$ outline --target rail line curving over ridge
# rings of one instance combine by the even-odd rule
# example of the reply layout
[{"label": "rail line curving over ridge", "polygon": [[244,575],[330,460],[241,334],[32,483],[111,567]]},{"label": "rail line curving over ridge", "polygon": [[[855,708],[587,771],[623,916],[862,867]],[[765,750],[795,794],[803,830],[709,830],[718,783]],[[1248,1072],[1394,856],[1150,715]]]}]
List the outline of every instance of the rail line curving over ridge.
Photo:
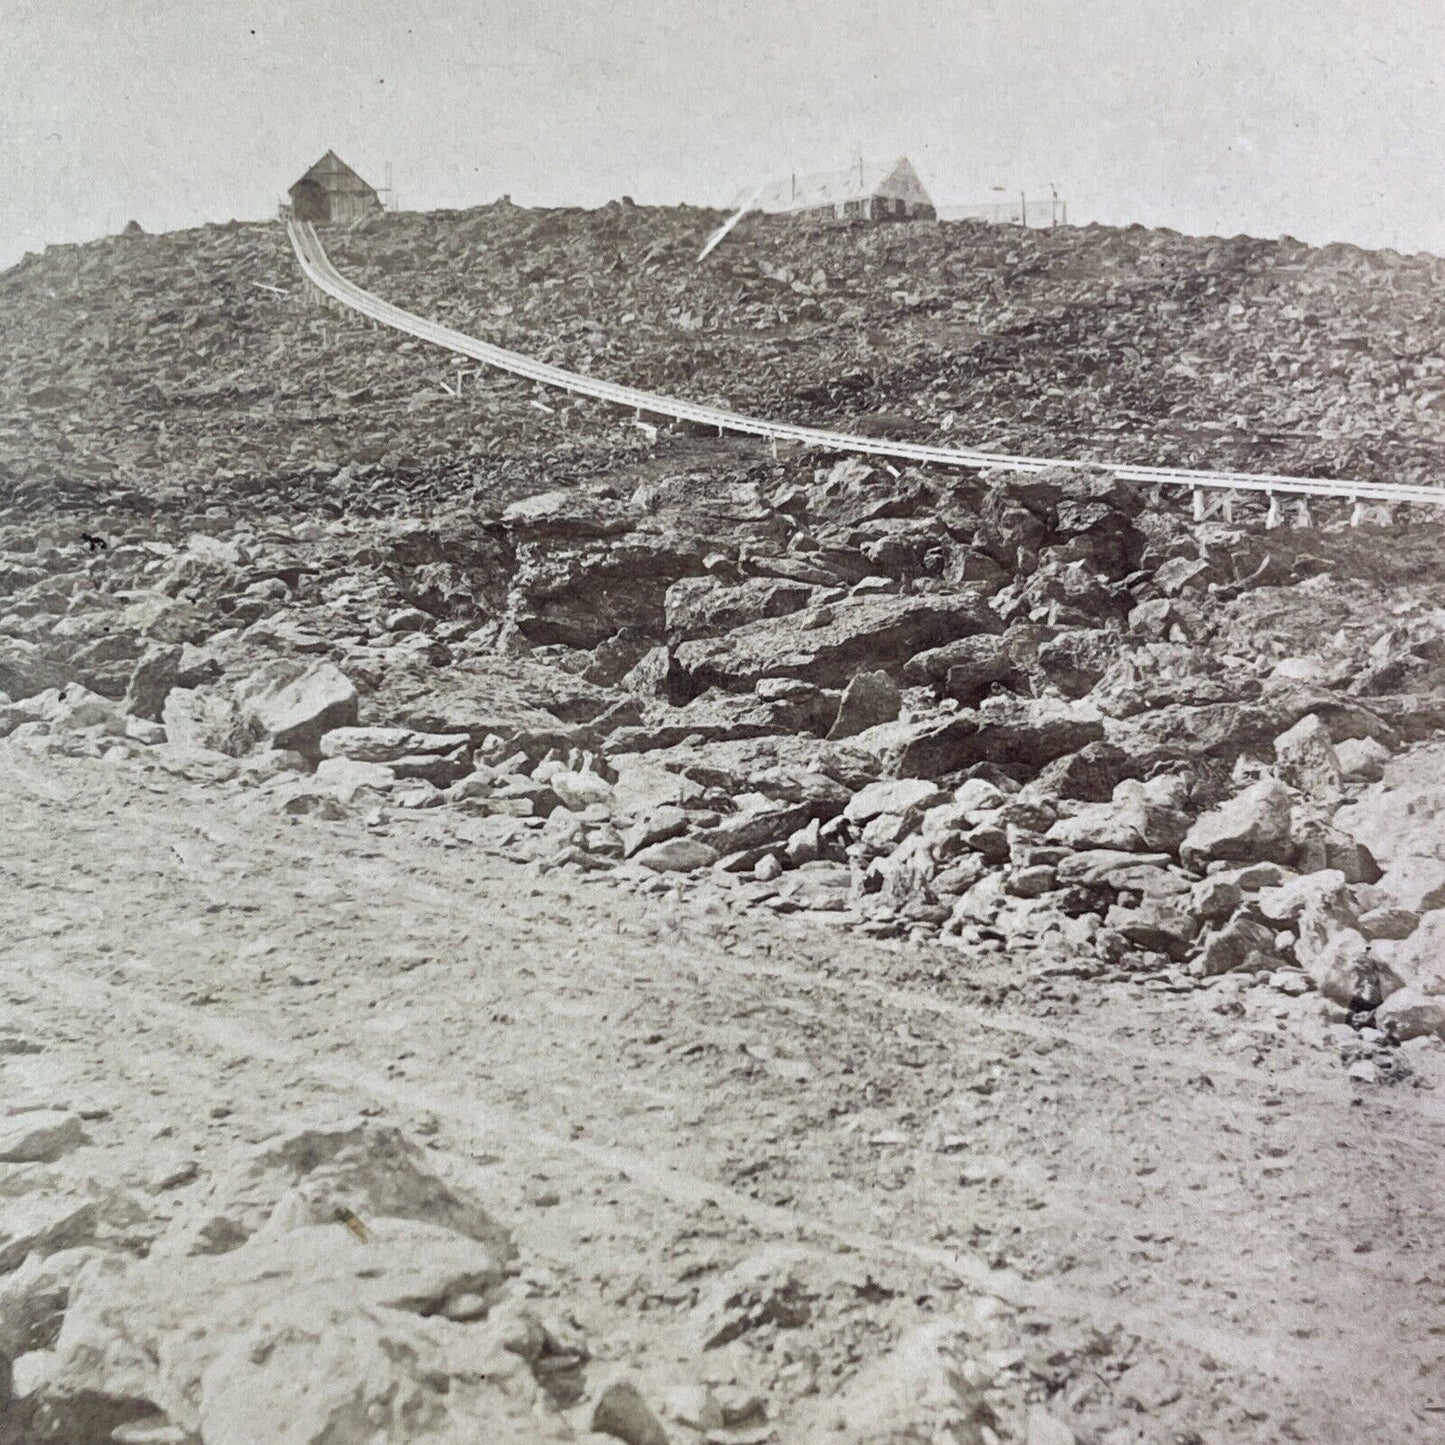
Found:
[{"label": "rail line curving over ridge", "polygon": [[1415,503],[1445,507],[1445,488],[1413,485],[1035,457],[965,448],[941,447],[855,435],[784,422],[770,421],[638,389],[562,369],[475,338],[397,307],[347,280],[333,265],[311,223],[287,218],[288,235],[306,281],[321,294],[374,321],[454,353],[542,384],[649,414],[709,426],[727,432],[797,443],[834,452],[854,453],[928,465],[1034,473],[1056,467],[1109,472],[1124,480],[1163,486],[1329,498],[1358,503]]}]

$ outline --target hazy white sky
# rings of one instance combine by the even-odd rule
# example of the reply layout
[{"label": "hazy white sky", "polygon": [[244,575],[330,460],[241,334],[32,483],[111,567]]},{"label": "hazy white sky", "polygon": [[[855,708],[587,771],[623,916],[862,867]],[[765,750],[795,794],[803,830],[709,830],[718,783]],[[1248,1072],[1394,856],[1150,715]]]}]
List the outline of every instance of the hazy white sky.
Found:
[{"label": "hazy white sky", "polygon": [[724,202],[770,175],[908,153],[940,204],[987,198],[992,185],[1043,192],[1054,181],[1070,203],[1070,220],[1162,224],[1197,233],[1280,235],[1445,252],[1445,0],[429,0],[6,0],[0,60],[0,266],[45,243],[107,234],[134,217],[149,230],[271,215],[289,183],[330,146],[378,186],[390,171],[407,208],[472,205],[508,192],[522,204],[598,203],[625,193],[642,202]]}]

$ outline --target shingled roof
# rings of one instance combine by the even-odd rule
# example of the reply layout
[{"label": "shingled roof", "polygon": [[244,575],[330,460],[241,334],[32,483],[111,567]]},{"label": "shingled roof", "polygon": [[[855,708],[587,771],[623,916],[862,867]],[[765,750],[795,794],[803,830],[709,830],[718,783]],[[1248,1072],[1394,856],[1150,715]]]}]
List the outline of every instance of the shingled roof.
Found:
[{"label": "shingled roof", "polygon": [[374,189],[332,150],[328,150],[299,180],[314,182],[329,192],[365,191],[370,193]]}]

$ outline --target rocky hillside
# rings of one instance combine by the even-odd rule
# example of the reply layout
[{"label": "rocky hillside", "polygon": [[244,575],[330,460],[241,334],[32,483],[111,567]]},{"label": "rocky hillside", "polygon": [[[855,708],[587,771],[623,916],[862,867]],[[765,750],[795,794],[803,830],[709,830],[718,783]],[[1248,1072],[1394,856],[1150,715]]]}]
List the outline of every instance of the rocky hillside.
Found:
[{"label": "rocky hillside", "polygon": [[[1430,518],[1403,532],[1192,524],[1104,474],[968,478],[640,430],[627,418],[489,377],[448,396],[441,361],[406,339],[304,307],[278,226],[115,240],[46,254],[6,275],[9,504],[0,657],[6,728],[48,747],[165,747],[274,790],[284,808],[456,806],[505,819],[507,837],[549,864],[666,880],[708,874],[752,906],[846,912],[868,931],[944,937],[970,947],[1044,943],[1103,968],[1214,974],[1302,970],[1342,1011],[1362,1017],[1408,974],[1356,959],[1337,977],[1260,894],[1323,871],[1347,890],[1374,889],[1391,848],[1334,817],[1399,752],[1445,725],[1438,531]],[[551,361],[760,410],[840,422],[863,410],[893,429],[1071,451],[1101,438],[1126,453],[1202,461],[1207,417],[1244,415],[1254,437],[1292,435],[1227,458],[1306,468],[1328,463],[1419,479],[1434,431],[1432,259],[1092,229],[1040,233],[966,226],[806,227],[755,218],[703,269],[691,257],[712,215],[687,211],[528,212],[504,205],[459,214],[392,216],[329,238],[343,270],[402,302]],[[1383,903],[1368,890],[1337,906],[1351,920]]]},{"label": "rocky hillside", "polygon": [[[501,204],[463,212],[391,215],[325,238],[342,270],[390,299],[490,340],[595,374],[778,417],[1057,455],[1435,482],[1445,425],[1445,260],[1355,249],[1093,227],[1031,232],[972,224],[816,227],[752,216],[700,267],[694,259],[717,214],[614,204],[595,211],[534,211]],[[460,405],[442,386],[456,381],[449,357],[402,338],[304,308],[295,265],[280,225],[237,225],[52,248],[0,275],[0,475],[12,485],[43,483],[94,507],[117,492],[243,508],[262,496],[279,505],[411,508],[424,499],[505,498],[647,455],[647,440],[615,413],[492,375],[466,381]]]},{"label": "rocky hillside", "polygon": [[[1323,507],[1310,528],[1265,529],[1262,516],[1201,524],[1101,470],[969,477],[636,427],[631,419],[492,377],[464,380],[418,344],[306,306],[276,225],[116,240],[47,254],[0,277],[0,726],[10,756],[103,758],[106,776],[179,774],[198,794],[218,785],[267,820],[363,821],[378,840],[421,819],[464,826],[467,849],[567,886],[582,877],[748,927],[829,925],[907,945],[889,982],[978,1000],[1178,995],[1247,1026],[1225,1048],[1320,1047],[1355,1086],[1435,1087],[1445,1075],[1445,576],[1437,517],[1355,527]],[[1137,232],[828,227],[750,221],[704,269],[692,261],[712,214],[612,206],[593,213],[479,212],[390,218],[328,239],[341,268],[393,299],[551,361],[749,410],[1048,451],[1434,480],[1441,422],[1439,261]],[[269,1153],[209,1201],[217,1239],[136,1227],[114,1272],[76,1285],[27,1264],[0,1357],[25,1350],[23,1402],[0,1375],[0,1438],[223,1440],[229,1404],[195,1402],[212,1357],[199,1349],[159,1380],[153,1367],[191,1327],[154,1318],[175,1250],[187,1309],[217,1298],[246,1319],[264,1279],[303,1279],[323,1294],[355,1265],[333,1217],[309,1212],[263,1236],[250,1197],[259,1173],[296,1187],[379,1148],[428,1202],[357,1193],[400,1258],[436,1223],[436,1194],[403,1142],[353,1132],[307,1149],[307,1170]],[[486,1347],[527,1360],[436,1417],[552,1418],[544,1380],[582,1363],[571,1336],[512,1316],[501,1239],[450,1223],[421,1286],[389,1273],[366,1297],[422,1364],[396,1388],[432,1391],[450,1328],[498,1306]],[[1099,1441],[1148,1439],[1059,1375],[1031,1375],[987,1406],[1016,1421],[1061,1398]],[[748,1394],[682,1439],[794,1439]],[[670,1438],[626,1391],[572,1422],[632,1442]],[[891,1400],[832,1440],[924,1438],[915,1400]],[[16,1125],[15,1163],[78,1147],[79,1116]],[[91,1341],[102,1313],[143,1363],[114,1376]],[[1144,1401],[1230,1393],[1194,1380],[1151,1383]],[[974,1412],[949,1438],[1015,1439]],[[810,1392],[786,1367],[770,1375],[791,1409]],[[1075,1433],[1050,1414],[1028,1438],[1070,1445]],[[466,1003],[458,1012],[469,1048],[487,1027]],[[1235,1420],[1228,1439],[1280,1438]],[[332,1358],[329,1322],[305,1358]],[[298,1423],[287,1440],[338,1438]],[[1194,1064],[1189,1090],[1216,1087]]]}]

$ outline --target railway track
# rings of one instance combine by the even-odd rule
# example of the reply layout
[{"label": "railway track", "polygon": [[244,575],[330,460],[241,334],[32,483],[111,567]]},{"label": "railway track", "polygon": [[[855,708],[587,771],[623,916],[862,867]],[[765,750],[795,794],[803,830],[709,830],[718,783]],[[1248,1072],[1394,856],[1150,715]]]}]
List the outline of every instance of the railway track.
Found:
[{"label": "railway track", "polygon": [[552,387],[642,413],[717,428],[720,434],[730,432],[830,451],[859,454],[912,463],[977,470],[994,468],[1026,475],[1060,467],[1089,471],[1106,471],[1122,479],[1148,485],[1189,489],[1195,493],[1195,516],[1206,516],[1205,492],[1254,493],[1269,498],[1272,515],[1277,515],[1278,497],[1330,499],[1355,504],[1357,511],[1365,504],[1418,504],[1445,508],[1445,488],[1351,480],[1300,477],[1278,474],[1192,469],[1028,456],[967,448],[941,447],[863,436],[764,419],[654,393],[559,368],[465,334],[395,306],[345,278],[332,263],[312,224],[287,218],[288,235],[305,280],[314,292],[368,319],[477,362]]}]

